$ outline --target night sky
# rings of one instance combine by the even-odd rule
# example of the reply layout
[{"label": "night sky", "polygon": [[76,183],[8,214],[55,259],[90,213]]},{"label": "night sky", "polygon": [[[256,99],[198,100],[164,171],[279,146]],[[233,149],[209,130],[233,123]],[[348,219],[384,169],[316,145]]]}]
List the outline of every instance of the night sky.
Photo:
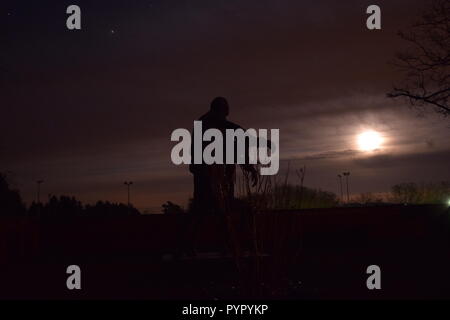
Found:
[{"label": "night sky", "polygon": [[[0,171],[10,171],[13,183],[28,203],[35,199],[36,180],[43,179],[42,194],[73,195],[87,203],[102,200],[126,202],[125,180],[132,180],[132,202],[138,209],[155,211],[167,200],[185,205],[192,192],[192,177],[186,166],[174,166],[170,159],[171,148],[170,133],[177,128],[191,128],[194,120],[207,111],[214,96],[225,96],[230,104],[230,120],[251,128],[280,128],[281,176],[288,160],[293,168],[306,165],[305,186],[338,192],[336,174],[350,170],[350,193],[388,191],[393,184],[404,182],[424,182],[450,180],[450,121],[431,112],[420,116],[403,101],[386,98],[386,93],[403,77],[388,62],[406,46],[397,35],[398,29],[405,29],[418,17],[428,1],[333,1],[321,0],[307,1],[219,0],[197,1],[74,1],[3,1],[0,5],[0,88],[1,92]],[[359,151],[355,137],[364,130],[377,130],[385,140],[379,150],[368,152]],[[366,7],[372,4],[380,5],[382,12],[382,31],[371,31],[366,28]],[[72,4],[80,5],[82,14],[82,30],[72,32],[66,28],[66,7]]]}]

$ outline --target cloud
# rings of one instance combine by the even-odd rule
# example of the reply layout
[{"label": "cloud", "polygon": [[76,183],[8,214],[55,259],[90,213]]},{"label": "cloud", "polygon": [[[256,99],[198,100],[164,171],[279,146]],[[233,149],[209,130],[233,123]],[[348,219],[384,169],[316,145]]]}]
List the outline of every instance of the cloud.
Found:
[{"label": "cloud", "polygon": [[[365,168],[377,169],[381,168],[410,167],[415,167],[419,170],[432,170],[437,167],[439,167],[441,171],[441,166],[450,163],[450,150],[439,150],[431,152],[420,152],[401,154],[388,153],[365,157],[356,158],[352,160],[358,166]],[[449,166],[446,172],[442,172],[444,178],[449,178],[450,170]]]},{"label": "cloud", "polygon": [[317,160],[332,159],[339,158],[357,156],[355,155],[361,154],[361,151],[348,149],[350,150],[336,151],[332,151],[314,154],[296,159],[297,160]]}]

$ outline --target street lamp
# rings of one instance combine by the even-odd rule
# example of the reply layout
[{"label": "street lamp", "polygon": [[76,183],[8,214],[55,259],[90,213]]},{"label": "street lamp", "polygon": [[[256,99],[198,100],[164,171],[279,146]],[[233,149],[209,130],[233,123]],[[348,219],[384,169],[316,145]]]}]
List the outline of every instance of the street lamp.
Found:
[{"label": "street lamp", "polygon": [[347,202],[349,202],[349,189],[348,178],[350,174],[350,172],[343,172],[343,174],[346,178],[346,182],[347,194]]},{"label": "street lamp", "polygon": [[123,183],[127,186],[128,202],[128,207],[130,207],[130,186],[134,183],[131,181],[127,181]]},{"label": "street lamp", "polygon": [[340,196],[342,203],[344,199],[343,200],[343,195],[342,180],[342,176],[343,175],[339,174],[336,176],[339,178],[340,190]]},{"label": "street lamp", "polygon": [[36,181],[37,185],[37,202],[39,205],[40,201],[40,185],[45,181],[41,180],[37,180],[39,181]]}]

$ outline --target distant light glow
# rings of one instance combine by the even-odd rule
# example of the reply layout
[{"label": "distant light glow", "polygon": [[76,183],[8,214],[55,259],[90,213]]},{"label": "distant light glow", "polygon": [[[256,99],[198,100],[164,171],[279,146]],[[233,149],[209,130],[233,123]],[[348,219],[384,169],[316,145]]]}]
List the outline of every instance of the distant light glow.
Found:
[{"label": "distant light glow", "polygon": [[380,148],[383,141],[382,137],[381,136],[378,132],[374,131],[366,131],[360,134],[359,134],[357,139],[358,145],[360,150],[365,151],[372,151]]}]

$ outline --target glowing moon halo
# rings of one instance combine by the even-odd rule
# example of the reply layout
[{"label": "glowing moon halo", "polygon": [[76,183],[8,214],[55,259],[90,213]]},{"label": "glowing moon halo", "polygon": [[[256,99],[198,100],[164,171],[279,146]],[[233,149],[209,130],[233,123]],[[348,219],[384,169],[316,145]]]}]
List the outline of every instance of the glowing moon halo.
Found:
[{"label": "glowing moon halo", "polygon": [[365,131],[358,135],[357,140],[358,145],[360,150],[363,151],[372,151],[380,148],[383,141],[383,140],[381,136],[378,132],[374,131]]}]

